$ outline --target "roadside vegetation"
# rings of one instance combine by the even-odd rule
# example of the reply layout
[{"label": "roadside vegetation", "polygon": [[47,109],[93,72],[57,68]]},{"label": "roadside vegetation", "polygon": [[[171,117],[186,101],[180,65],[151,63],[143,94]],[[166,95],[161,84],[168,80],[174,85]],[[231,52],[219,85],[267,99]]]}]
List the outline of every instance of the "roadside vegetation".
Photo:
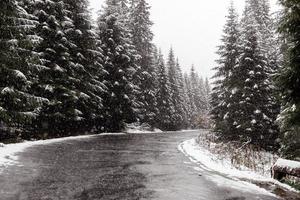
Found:
[{"label": "roadside vegetation", "polygon": [[246,169],[251,170],[263,176],[267,177],[271,177],[271,168],[276,161],[280,157],[274,152],[269,152],[256,145],[250,144],[250,142],[242,143],[238,141],[224,141],[216,135],[211,133],[209,134],[201,134],[197,139],[197,143],[206,149],[207,149],[212,153],[216,155],[215,159],[219,162],[227,161],[229,160],[231,165],[237,169],[242,170]]},{"label": "roadside vegetation", "polygon": [[[214,125],[213,129],[214,133],[210,137],[200,138],[208,142],[207,148],[218,155],[230,158],[232,164],[237,168],[246,167],[263,174],[270,171],[271,167],[278,156],[293,160],[300,161],[300,133],[299,129],[300,115],[300,62],[299,58],[300,54],[300,27],[300,2],[296,0],[280,0],[281,10],[275,13],[271,14],[268,0],[246,0],[245,8],[242,17],[238,16],[233,4],[231,4],[224,29],[221,44],[218,48],[219,59],[215,68],[214,85],[212,91],[211,103],[212,107],[211,113]],[[300,179],[287,177],[284,181],[298,187]]]}]

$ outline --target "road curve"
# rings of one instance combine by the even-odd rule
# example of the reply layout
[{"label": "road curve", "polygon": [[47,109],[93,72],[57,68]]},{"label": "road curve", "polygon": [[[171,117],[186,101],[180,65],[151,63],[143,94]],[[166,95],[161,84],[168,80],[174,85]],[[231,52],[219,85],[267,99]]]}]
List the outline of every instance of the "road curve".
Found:
[{"label": "road curve", "polygon": [[19,153],[19,165],[8,167],[0,176],[0,200],[100,200],[169,200],[250,200],[254,199],[273,200],[277,198],[253,192],[231,188],[211,181],[204,175],[193,169],[197,166],[189,162],[188,158],[177,149],[178,145],[184,141],[196,137],[201,131],[186,131],[184,132],[177,132],[145,134],[107,135],[78,140],[70,140],[44,145],[29,147],[25,152]]}]

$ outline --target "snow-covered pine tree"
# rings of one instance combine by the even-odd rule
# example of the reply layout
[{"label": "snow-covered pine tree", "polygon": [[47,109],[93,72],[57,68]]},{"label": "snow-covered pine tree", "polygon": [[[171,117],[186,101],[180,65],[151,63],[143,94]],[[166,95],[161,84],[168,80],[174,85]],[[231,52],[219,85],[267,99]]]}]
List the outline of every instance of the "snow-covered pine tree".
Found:
[{"label": "snow-covered pine tree", "polygon": [[183,101],[180,89],[180,82],[179,77],[180,71],[178,71],[175,59],[174,53],[172,47],[169,52],[167,64],[168,80],[169,78],[170,88],[170,94],[173,106],[175,111],[173,115],[172,116],[172,123],[173,125],[172,130],[180,130],[184,123],[184,114]]},{"label": "snow-covered pine tree", "polygon": [[37,108],[44,100],[35,96],[30,92],[30,88],[32,81],[36,65],[34,65],[35,56],[31,51],[38,39],[39,38],[32,34],[32,29],[37,23],[18,3],[20,2],[13,0],[6,0],[0,2],[0,123],[4,123],[9,126],[21,128],[25,125],[31,123],[32,119],[34,119],[37,113]]},{"label": "snow-covered pine tree", "polygon": [[202,82],[198,74],[195,70],[195,67],[193,66],[191,67],[190,76],[190,83],[191,87],[192,97],[194,104],[196,107],[197,116],[195,116],[197,120],[197,118],[202,115],[205,109],[204,110],[205,103],[203,97],[202,88],[203,90],[203,79]]},{"label": "snow-covered pine tree", "polygon": [[175,112],[174,108],[172,104],[172,101],[170,93],[170,84],[168,78],[168,76],[164,62],[163,56],[162,55],[160,51],[159,56],[158,65],[157,69],[158,85],[156,97],[157,97],[157,108],[158,112],[156,116],[156,121],[157,125],[156,126],[162,130],[170,130],[174,129],[173,124],[173,120],[172,116],[173,116]]},{"label": "snow-covered pine tree", "polygon": [[207,96],[206,94],[205,81],[202,77],[198,75],[198,84],[199,92],[200,96],[199,94],[199,99],[200,99],[202,104],[200,108],[200,112],[205,115],[208,110]]},{"label": "snow-covered pine tree", "polygon": [[[276,32],[276,26],[275,19],[271,16],[270,11],[270,6],[269,0],[249,0],[248,4],[249,3],[254,13],[258,26],[257,31],[258,29],[258,40],[262,53],[266,59],[267,65],[266,65],[269,78],[266,80],[273,94],[270,97],[272,105],[272,109],[273,114],[272,119],[275,120],[278,115],[280,111],[280,101],[278,91],[278,87],[277,89],[274,76],[279,71],[281,53],[280,48],[277,48],[281,45],[278,41],[278,35]],[[278,134],[280,130],[278,130],[273,134]]]},{"label": "snow-covered pine tree", "polygon": [[76,70],[72,61],[69,47],[74,45],[66,33],[74,28],[73,22],[68,16],[70,12],[67,8],[67,4],[60,0],[42,0],[38,1],[33,1],[34,5],[34,14],[38,19],[38,24],[35,29],[36,34],[43,39],[35,49],[39,53],[41,60],[41,67],[38,74],[38,81],[34,82],[33,87],[33,91],[38,95],[49,100],[49,103],[43,106],[40,114],[36,122],[40,133],[41,132],[48,133],[47,137],[53,137],[70,134],[78,128],[83,118],[83,112],[79,110],[77,104],[81,94],[77,87]]},{"label": "snow-covered pine tree", "polygon": [[270,11],[270,5],[269,0],[259,0],[261,1],[256,1],[252,2],[252,8],[256,14],[256,20],[258,24],[258,30],[260,33],[259,41],[261,44],[263,52],[264,51],[266,58],[267,56],[268,64],[270,69],[270,73],[275,73],[273,72],[278,70],[279,65],[278,61],[280,52],[278,50],[278,44],[276,41],[278,36],[276,33],[275,19],[271,16]]},{"label": "snow-covered pine tree", "polygon": [[182,119],[183,119],[182,123],[181,128],[188,128],[189,124],[188,123],[188,112],[189,108],[187,100],[187,92],[185,88],[185,83],[181,67],[179,61],[179,60],[177,57],[176,64],[176,68],[178,83],[179,98],[181,106],[179,110],[180,111],[182,112]]},{"label": "snow-covered pine tree", "polygon": [[233,125],[234,125],[238,133],[240,133],[241,140],[247,140],[251,139],[252,143],[265,147],[272,144],[276,137],[274,138],[275,129],[273,115],[272,99],[270,98],[272,93],[267,81],[269,77],[268,72],[267,59],[259,42],[259,26],[255,18],[255,13],[248,0],[246,6],[242,22],[241,39],[241,52],[238,66],[234,67],[232,71],[232,81],[229,88],[232,92],[232,99],[234,100],[230,106],[231,114],[230,118],[234,121]]},{"label": "snow-covered pine tree", "polygon": [[130,17],[129,24],[130,30],[132,37],[132,41],[138,53],[141,57],[138,62],[138,64],[140,67],[140,72],[137,73],[140,75],[140,83],[139,85],[141,93],[138,96],[139,100],[142,104],[140,112],[140,121],[145,123],[149,123],[153,127],[155,123],[156,106],[155,87],[154,81],[155,82],[156,73],[155,66],[155,61],[153,55],[153,50],[154,46],[152,43],[153,38],[153,34],[151,28],[153,24],[150,18],[150,7],[146,1],[147,0],[130,0]]},{"label": "snow-covered pine tree", "polygon": [[206,127],[207,125],[206,121],[208,120],[208,116],[209,110],[208,112],[209,106],[208,95],[206,95],[206,91],[205,86],[204,79],[198,75],[198,73],[194,71],[194,69],[191,70],[190,79],[192,84],[191,84],[194,97],[193,99],[196,106],[196,113],[194,120],[194,127],[201,128]]},{"label": "snow-covered pine tree", "polygon": [[210,98],[211,92],[211,87],[208,79],[206,76],[204,84],[204,92],[205,106],[206,111],[209,112],[211,110],[210,107],[210,102],[211,96]]},{"label": "snow-covered pine tree", "polygon": [[128,0],[118,0],[119,2],[119,9],[118,7],[119,11],[118,11],[122,16],[123,14],[123,20],[127,21],[126,24],[127,22],[126,26],[129,26],[129,20],[130,20],[129,18],[130,14],[129,9],[130,9],[128,5]]},{"label": "snow-covered pine tree", "polygon": [[192,93],[190,81],[188,74],[185,71],[184,76],[184,100],[186,109],[187,127],[188,128],[196,128],[192,125],[194,124],[193,119],[196,114],[196,108],[192,98]]},{"label": "snow-covered pine tree", "polygon": [[282,0],[280,1],[284,8],[284,15],[282,18],[280,31],[287,37],[286,39],[288,43],[288,50],[285,62],[283,67],[279,75],[278,84],[281,90],[283,103],[283,109],[280,116],[279,120],[280,122],[283,140],[281,151],[287,158],[294,159],[299,159],[300,151],[300,77],[300,31],[300,15],[299,17],[300,9],[300,2],[297,0]]},{"label": "snow-covered pine tree", "polygon": [[214,121],[214,130],[222,135],[221,136],[228,139],[233,138],[237,138],[238,134],[233,124],[234,124],[232,109],[233,104],[235,101],[233,97],[235,90],[228,87],[234,88],[232,86],[235,82],[234,78],[232,75],[232,70],[237,67],[239,54],[239,46],[238,42],[240,37],[240,34],[238,16],[235,10],[233,3],[231,3],[227,17],[227,21],[223,30],[223,35],[221,40],[222,44],[218,48],[217,55],[218,53],[220,59],[216,60],[217,66],[213,69],[216,71],[214,76],[211,78],[214,80],[211,97],[211,104],[212,108],[211,112],[212,118]]},{"label": "snow-covered pine tree", "polygon": [[99,36],[102,42],[101,47],[103,51],[104,61],[104,68],[107,73],[104,77],[104,82],[107,88],[107,92],[104,96],[103,102],[105,109],[105,127],[107,131],[119,131],[123,129],[126,123],[134,122],[136,119],[136,109],[138,106],[136,101],[135,90],[139,89],[133,82],[132,78],[136,74],[137,68],[137,59],[136,52],[129,37],[128,24],[124,24],[124,18],[126,18],[122,9],[121,2],[117,0],[107,0],[104,8],[98,20],[99,32]]},{"label": "snow-covered pine tree", "polygon": [[69,48],[72,67],[74,71],[74,82],[79,94],[77,103],[78,109],[82,114],[83,119],[80,127],[87,130],[95,126],[99,130],[101,130],[102,126],[101,122],[103,122],[103,111],[102,98],[105,88],[103,81],[103,77],[105,72],[102,66],[102,61],[103,57],[101,48],[100,47],[100,42],[93,26],[88,6],[88,0],[64,0],[69,11],[68,16],[73,23],[73,27],[67,30],[66,33],[71,42]]}]

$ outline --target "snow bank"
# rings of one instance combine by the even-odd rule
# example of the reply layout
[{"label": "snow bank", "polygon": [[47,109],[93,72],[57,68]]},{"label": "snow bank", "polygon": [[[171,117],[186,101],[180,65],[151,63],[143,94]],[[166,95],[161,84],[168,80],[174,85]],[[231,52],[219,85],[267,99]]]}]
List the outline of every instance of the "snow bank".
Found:
[{"label": "snow bank", "polygon": [[278,159],[276,163],[272,166],[273,176],[275,179],[279,179],[279,181],[282,177],[281,178],[281,173],[286,174],[292,176],[294,176],[300,178],[299,176],[300,174],[300,162],[289,160],[282,159]]},{"label": "snow bank", "polygon": [[159,133],[164,132],[159,129],[155,128],[156,129],[152,130],[151,126],[145,123],[144,124],[136,123],[131,123],[133,124],[128,124],[127,123],[125,132],[127,133],[134,134],[138,134],[155,133]]},{"label": "snow bank", "polygon": [[278,159],[276,163],[274,164],[278,167],[283,167],[281,168],[287,167],[293,169],[300,169],[300,162],[288,160],[282,159]]},{"label": "snow bank", "polygon": [[179,132],[197,132],[201,130],[202,129],[184,129]]},{"label": "snow bank", "polygon": [[124,132],[132,134],[141,134],[156,133],[161,133],[164,132],[159,129],[154,129],[154,131],[141,130],[137,129],[128,129]]},{"label": "snow bank", "polygon": [[249,169],[245,168],[243,170],[239,170],[235,168],[231,165],[231,161],[225,159],[221,161],[213,154],[209,151],[205,149],[198,144],[195,139],[194,139],[183,142],[180,146],[182,147],[180,147],[184,152],[184,153],[193,158],[194,162],[199,162],[203,165],[208,169],[214,171],[220,172],[224,174],[229,177],[236,178],[236,177],[250,179],[259,180],[257,181],[265,180],[265,177],[262,176],[253,172]]},{"label": "snow bank", "polygon": [[234,186],[236,182],[242,183],[242,185],[237,187],[241,189],[243,184],[247,189],[251,185],[251,189],[259,189],[263,192],[267,192],[270,196],[271,193],[264,189],[260,188],[257,186],[248,182],[245,182],[245,180],[251,181],[255,181],[275,184],[292,191],[297,192],[296,190],[289,186],[285,184],[280,183],[280,182],[269,177],[263,176],[245,167],[241,169],[237,169],[231,165],[231,161],[227,159],[219,160],[217,156],[206,149],[200,146],[196,141],[196,139],[192,139],[181,143],[177,148],[183,153],[193,162],[199,165],[203,170],[212,172],[213,173],[217,172],[223,176],[214,176],[213,180],[219,183],[221,181],[217,179],[223,180],[225,176],[227,181],[228,185]]},{"label": "snow bank", "polygon": [[98,136],[109,136],[114,135],[115,136],[126,135],[126,133],[103,133]]}]

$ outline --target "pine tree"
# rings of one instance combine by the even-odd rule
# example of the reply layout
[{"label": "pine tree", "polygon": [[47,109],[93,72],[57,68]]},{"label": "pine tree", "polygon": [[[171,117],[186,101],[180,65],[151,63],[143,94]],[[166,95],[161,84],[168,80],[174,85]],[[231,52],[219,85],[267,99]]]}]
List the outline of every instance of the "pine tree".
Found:
[{"label": "pine tree", "polygon": [[204,116],[208,110],[208,106],[207,101],[208,96],[206,94],[205,81],[202,77],[198,75],[198,82],[199,94],[200,94],[198,98],[199,98],[201,102],[200,113],[202,113]]},{"label": "pine tree", "polygon": [[208,78],[205,78],[204,88],[204,92],[205,106],[206,111],[210,111],[210,102],[211,96],[210,98],[211,92],[211,88]]},{"label": "pine tree", "polygon": [[32,120],[36,117],[38,112],[37,108],[46,100],[33,95],[30,91],[30,88],[32,83],[34,71],[36,70],[35,60],[35,56],[31,51],[38,39],[39,38],[32,34],[32,29],[37,23],[20,5],[18,1],[12,0],[6,0],[0,2],[0,76],[0,123],[4,123],[9,126],[23,128],[25,124],[30,125]]},{"label": "pine tree", "polygon": [[288,50],[284,65],[279,75],[278,81],[281,91],[283,103],[283,109],[280,116],[279,120],[281,125],[281,129],[283,137],[283,142],[281,151],[287,158],[294,159],[299,159],[300,149],[300,78],[299,80],[300,74],[300,38],[300,15],[299,17],[300,9],[300,2],[296,0],[282,0],[280,1],[284,8],[284,15],[281,22],[281,26],[280,31],[287,37],[288,45]]},{"label": "pine tree", "polygon": [[[194,93],[192,85],[190,76],[186,73],[184,75],[185,89],[187,94],[186,97],[188,111],[187,116],[189,127],[190,128],[197,128],[196,125],[196,119],[198,114],[198,110],[195,104],[195,93]],[[193,69],[193,66],[192,67]]]},{"label": "pine tree", "polygon": [[173,120],[172,116],[173,116],[175,112],[172,102],[170,94],[170,85],[164,62],[163,56],[159,53],[158,67],[157,71],[158,81],[158,88],[156,96],[157,96],[157,107],[158,111],[156,121],[158,129],[159,128],[162,130],[171,130],[174,128],[173,125]]},{"label": "pine tree", "polygon": [[128,37],[129,33],[128,24],[124,24],[124,13],[121,6],[121,2],[116,0],[106,0],[106,6],[103,12],[98,19],[99,31],[99,36],[102,42],[101,46],[103,50],[104,62],[104,68],[107,73],[104,77],[104,82],[107,88],[107,92],[104,96],[105,116],[105,126],[107,131],[120,131],[125,127],[125,123],[130,123],[136,121],[136,111],[137,105],[135,91],[139,89],[136,85],[133,84],[133,77],[137,70],[136,60],[137,56],[133,45]]},{"label": "pine tree", "polygon": [[156,75],[155,70],[155,65],[153,55],[153,46],[152,42],[153,38],[153,34],[151,28],[153,24],[150,19],[150,8],[148,4],[145,0],[131,0],[130,5],[130,24],[129,24],[132,37],[132,41],[138,54],[141,56],[138,63],[140,67],[140,71],[138,73],[140,76],[140,83],[139,85],[141,93],[138,96],[139,100],[142,104],[140,112],[140,121],[148,123],[153,126],[155,122],[155,115],[156,111],[155,109],[156,105],[155,88],[155,84],[153,84],[155,80]]},{"label": "pine tree", "polygon": [[181,129],[184,123],[184,115],[183,100],[181,95],[180,86],[180,77],[179,79],[180,74],[179,63],[177,66],[175,59],[174,53],[172,47],[169,52],[168,61],[167,60],[168,73],[168,77],[170,85],[170,94],[172,102],[173,108],[174,106],[174,115],[172,115],[172,119],[173,127],[172,129],[177,130]]},{"label": "pine tree", "polygon": [[187,73],[185,72],[183,76],[184,82],[184,106],[186,110],[186,128],[195,128],[193,127],[192,127],[193,121],[193,117],[195,114],[196,109],[194,104],[192,98],[191,99],[192,94],[189,77]]},{"label": "pine tree", "polygon": [[102,96],[105,91],[105,87],[103,83],[103,77],[105,72],[102,66],[102,51],[100,47],[100,40],[97,39],[97,35],[94,30],[95,30],[92,24],[92,20],[88,8],[88,0],[65,0],[68,10],[70,10],[68,17],[73,21],[73,27],[67,31],[67,35],[71,42],[71,46],[69,46],[71,60],[74,70],[75,86],[80,93],[80,95],[77,102],[78,110],[83,113],[82,115],[84,119],[81,124],[81,128],[89,129],[95,125],[100,131],[102,127],[101,121],[103,123],[103,113]]},{"label": "pine tree", "polygon": [[187,92],[185,87],[185,83],[183,75],[179,61],[179,60],[177,57],[176,63],[176,67],[177,77],[179,96],[178,98],[180,102],[179,109],[178,109],[180,114],[181,114],[182,118],[183,122],[182,120],[181,128],[188,128],[188,113],[189,107],[187,101]]},{"label": "pine tree", "polygon": [[210,110],[210,86],[209,82],[207,78],[200,77],[198,82],[200,93],[199,99],[201,100],[202,104],[200,110],[201,115],[206,118]]},{"label": "pine tree", "polygon": [[82,98],[82,94],[78,87],[78,83],[76,67],[72,59],[70,48],[74,45],[68,36],[68,32],[72,30],[74,27],[73,21],[69,18],[69,11],[65,2],[57,0],[53,1],[42,0],[40,1],[33,1],[34,5],[34,13],[39,22],[35,29],[36,34],[43,39],[35,49],[36,52],[40,55],[41,65],[38,75],[38,80],[33,83],[33,91],[39,96],[48,99],[49,103],[45,105],[41,108],[40,114],[36,122],[38,127],[38,131],[50,134],[49,137],[53,137],[70,134],[73,134],[73,131],[78,130],[84,118],[83,113],[78,106],[78,99]]},{"label": "pine tree", "polygon": [[196,110],[197,114],[196,118],[203,114],[205,103],[203,97],[204,94],[202,93],[203,85],[203,80],[201,80],[198,74],[195,70],[195,68],[193,65],[190,72],[190,81],[192,94],[192,98],[195,106],[196,106]]},{"label": "pine tree", "polygon": [[227,22],[224,28],[223,32],[223,36],[221,40],[222,43],[219,47],[217,52],[220,58],[215,62],[219,65],[213,69],[217,72],[213,77],[214,81],[214,85],[212,89],[211,101],[212,111],[211,109],[212,118],[215,124],[215,131],[221,133],[223,137],[228,138],[235,137],[236,139],[238,134],[235,130],[233,118],[230,116],[234,115],[230,111],[235,100],[232,98],[236,89],[230,90],[229,86],[235,83],[234,77],[232,75],[233,69],[237,67],[238,61],[238,57],[240,52],[238,43],[240,36],[238,17],[232,2],[229,9],[229,13],[227,17]]},{"label": "pine tree", "polygon": [[[279,93],[276,85],[274,76],[279,71],[281,53],[280,48],[277,47],[281,45],[278,41],[278,35],[276,32],[275,19],[271,17],[270,13],[270,9],[269,0],[259,0],[261,1],[253,0],[249,0],[248,4],[249,3],[254,13],[256,21],[258,25],[257,29],[258,33],[258,40],[261,51],[263,55],[266,59],[267,64],[266,67],[267,67],[266,71],[269,77],[266,81],[267,81],[270,88],[273,94],[269,97],[273,100],[269,101],[272,105],[272,109],[273,115],[272,119],[276,118],[280,111],[280,104]],[[279,131],[277,129],[276,133],[277,135]]]},{"label": "pine tree", "polygon": [[242,140],[251,139],[252,143],[267,147],[272,144],[276,137],[274,123],[274,119],[272,107],[272,101],[271,97],[272,93],[267,81],[268,77],[268,72],[267,59],[259,42],[259,25],[255,19],[255,13],[248,2],[244,13],[242,30],[241,45],[241,53],[238,66],[233,69],[232,73],[233,81],[229,88],[232,92],[232,96],[233,102],[230,106],[231,116],[229,116],[234,122],[233,124],[240,135]]}]

